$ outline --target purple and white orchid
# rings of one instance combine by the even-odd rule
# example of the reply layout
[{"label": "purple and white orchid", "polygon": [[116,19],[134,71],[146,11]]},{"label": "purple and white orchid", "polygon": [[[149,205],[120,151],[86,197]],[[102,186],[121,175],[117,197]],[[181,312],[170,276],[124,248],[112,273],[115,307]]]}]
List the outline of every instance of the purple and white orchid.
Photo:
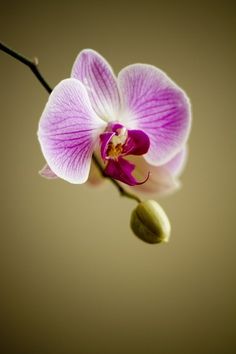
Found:
[{"label": "purple and white orchid", "polygon": [[[95,51],[88,49],[81,52],[73,65],[71,77],[60,82],[54,89],[42,114],[39,124],[38,135],[42,150],[47,163],[41,174],[49,178],[59,177],[69,182],[81,184],[88,180],[93,153],[99,154],[104,163],[105,173],[111,177],[129,185],[138,187],[149,179],[155,186],[168,176],[175,177],[181,170],[184,160],[186,143],[190,131],[191,117],[190,102],[184,92],[162,71],[154,66],[143,64],[136,64],[125,67],[116,78],[113,73],[112,69],[105,59]],[[138,173],[141,179],[133,176],[134,170]]]}]

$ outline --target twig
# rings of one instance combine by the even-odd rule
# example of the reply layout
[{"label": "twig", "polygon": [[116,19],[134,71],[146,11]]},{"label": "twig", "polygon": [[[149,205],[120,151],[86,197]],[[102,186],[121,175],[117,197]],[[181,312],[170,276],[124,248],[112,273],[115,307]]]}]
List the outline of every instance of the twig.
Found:
[{"label": "twig", "polygon": [[[30,68],[33,73],[48,93],[51,93],[52,91],[51,87],[50,87],[41,74],[38,68],[38,59],[36,58],[35,57],[33,61],[29,59],[15,51],[11,49],[5,45],[1,43],[0,44],[0,48],[1,50],[17,60]],[[118,190],[121,196],[124,196],[131,199],[135,200],[139,203],[141,202],[140,198],[134,194],[128,192],[115,180],[105,174],[102,166],[99,161],[95,155],[93,155],[93,161],[97,167],[103,177],[109,179]]]},{"label": "twig", "polygon": [[43,86],[47,91],[49,93],[53,92],[52,91],[51,87],[50,87],[41,74],[38,69],[38,61],[36,57],[33,62],[22,55],[18,53],[4,45],[5,44],[0,43],[0,49],[11,56],[12,57],[29,67],[34,74]]}]

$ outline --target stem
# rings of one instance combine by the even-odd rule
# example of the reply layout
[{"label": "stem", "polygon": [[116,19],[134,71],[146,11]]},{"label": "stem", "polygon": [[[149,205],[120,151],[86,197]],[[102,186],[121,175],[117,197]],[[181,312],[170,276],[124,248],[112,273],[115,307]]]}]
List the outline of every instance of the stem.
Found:
[{"label": "stem", "polygon": [[[41,74],[38,68],[38,59],[36,58],[32,61],[22,55],[11,49],[2,43],[0,43],[0,50],[1,50],[17,60],[30,68],[33,73],[48,93],[51,93],[52,91],[51,87],[50,87]],[[121,196],[124,196],[131,199],[135,200],[139,203],[141,202],[140,198],[134,194],[128,192],[115,180],[105,174],[104,171],[103,167],[100,163],[95,154],[92,157],[95,164],[103,177],[109,179],[118,190]]]},{"label": "stem", "polygon": [[32,61],[30,60],[18,53],[4,45],[5,44],[0,43],[0,49],[14,58],[24,64],[29,67],[34,74],[46,90],[49,93],[53,92],[52,91],[51,87],[50,87],[41,74],[38,69],[38,59],[34,57],[34,61]]}]

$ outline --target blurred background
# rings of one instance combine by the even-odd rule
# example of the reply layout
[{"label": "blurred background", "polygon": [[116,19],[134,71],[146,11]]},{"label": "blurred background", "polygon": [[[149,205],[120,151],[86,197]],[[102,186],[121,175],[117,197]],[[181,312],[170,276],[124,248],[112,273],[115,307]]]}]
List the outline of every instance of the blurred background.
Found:
[{"label": "blurred background", "polygon": [[236,61],[235,30],[236,15],[233,1],[215,2],[180,1],[164,2],[147,0],[143,2],[69,1],[2,1],[0,7],[0,26],[1,40],[16,50],[31,58],[38,56],[41,71],[51,86],[69,76],[74,59],[82,48],[92,48],[100,52],[112,65],[116,73],[124,66],[137,62],[149,63],[161,68],[185,90],[191,99],[193,108],[193,125],[189,145],[189,160],[182,178],[183,188],[175,194],[159,200],[170,218],[172,225],[171,243],[164,245],[148,245],[136,238],[129,228],[130,213],[136,205],[134,201],[121,198],[108,180],[101,188],[72,185],[61,180],[47,181],[37,174],[45,163],[36,136],[38,121],[49,95],[27,68],[4,53],[0,53],[1,129],[1,214],[0,259],[1,291],[0,312],[1,329],[0,352],[6,354],[194,354],[231,354],[236,352],[235,339],[236,334],[235,231],[235,127],[235,65]]}]

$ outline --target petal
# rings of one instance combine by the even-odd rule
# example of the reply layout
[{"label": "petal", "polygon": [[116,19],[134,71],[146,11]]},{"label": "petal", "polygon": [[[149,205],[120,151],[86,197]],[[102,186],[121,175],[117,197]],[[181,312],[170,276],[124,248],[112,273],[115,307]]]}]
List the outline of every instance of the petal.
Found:
[{"label": "petal", "polygon": [[123,154],[126,155],[141,155],[146,154],[149,149],[150,145],[150,141],[148,136],[143,131],[139,130],[128,130],[128,137],[123,150]]},{"label": "petal", "polygon": [[[122,156],[129,155],[141,155],[145,154],[148,150],[150,145],[150,141],[148,137],[143,131],[137,130],[127,130],[125,129],[127,133],[127,139],[123,146],[123,150],[121,153]],[[116,130],[121,128],[122,130],[123,126],[119,124],[113,124],[115,125],[109,127],[111,131],[107,131],[103,133],[100,135],[101,149],[101,156],[103,160],[107,159],[107,152],[108,146],[112,139],[116,134]]]},{"label": "petal", "polygon": [[179,177],[183,170],[186,164],[187,156],[188,152],[186,146],[178,153],[168,162],[164,165],[168,170],[174,177]]},{"label": "petal", "polygon": [[145,183],[149,176],[149,175],[141,182],[139,182],[131,175],[135,168],[135,165],[126,160],[121,157],[117,160],[109,160],[107,165],[105,169],[105,173],[109,176],[126,184],[132,186]]},{"label": "petal", "polygon": [[47,163],[39,172],[39,174],[43,177],[47,179],[57,179],[58,177],[50,168]]},{"label": "petal", "polygon": [[97,114],[103,119],[107,121],[113,121],[118,119],[118,115],[120,108],[120,99],[116,79],[113,73],[112,69],[106,60],[99,54],[97,52],[90,49],[82,51],[77,57],[73,66],[71,76],[76,79],[82,81],[86,87],[93,107]]},{"label": "petal", "polygon": [[143,185],[137,186],[137,189],[145,193],[155,193],[160,196],[168,193],[172,193],[180,187],[180,183],[177,178],[179,177],[183,170],[185,166],[187,157],[187,148],[186,146],[178,153],[167,163],[163,165],[159,166],[154,166],[150,165],[143,159],[138,159],[136,160],[132,159],[135,164],[138,178],[144,178],[148,169],[150,172],[150,176],[147,182]]},{"label": "petal", "polygon": [[45,158],[52,171],[59,177],[73,183],[83,183],[87,180],[88,176],[93,152],[99,140],[99,135],[104,129],[106,124],[96,115],[91,106],[87,92],[82,83],[74,79],[66,79],[59,83],[53,91],[45,108],[40,120],[38,135],[42,150]]},{"label": "petal", "polygon": [[134,188],[143,193],[150,193],[155,194],[158,196],[166,194],[175,191],[179,187],[179,183],[165,166],[166,165],[158,166],[154,166],[147,163],[143,157],[135,158],[137,157],[132,157],[132,162],[134,162],[136,167],[135,172],[136,170],[135,176],[139,179],[144,178],[148,170],[149,172],[149,178],[145,184],[135,186]]},{"label": "petal", "polygon": [[185,143],[189,135],[191,119],[190,104],[189,100],[185,94],[165,73],[153,66],[142,64],[137,64],[126,67],[122,70],[118,77],[118,82],[122,98],[123,106],[123,110],[121,122],[131,129],[141,129],[150,137],[150,148],[145,157],[148,163],[155,165],[160,165],[171,159],[181,148]]},{"label": "petal", "polygon": [[115,132],[105,132],[100,135],[101,149],[101,156],[104,161],[107,157],[106,153],[107,151],[108,145],[110,141],[115,134]]}]

